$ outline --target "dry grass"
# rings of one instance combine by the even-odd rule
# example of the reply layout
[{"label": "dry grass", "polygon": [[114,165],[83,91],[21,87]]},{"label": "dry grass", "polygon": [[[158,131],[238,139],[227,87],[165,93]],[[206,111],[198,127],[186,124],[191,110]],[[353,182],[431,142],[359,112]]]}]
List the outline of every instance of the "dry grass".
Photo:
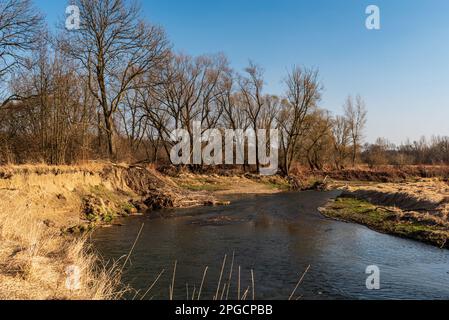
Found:
[{"label": "dry grass", "polygon": [[[204,298],[203,290],[205,292],[206,279],[208,275],[209,266],[205,267],[202,278],[201,283],[198,288],[195,284],[193,287],[186,283],[185,289],[185,301],[200,301],[204,299],[214,301],[229,301],[227,300],[244,301],[248,300],[257,301],[256,290],[255,272],[252,268],[250,271],[250,280],[249,284],[243,286],[242,275],[242,267],[235,264],[235,253],[233,253],[231,262],[229,263],[228,255],[224,256],[217,282],[217,287],[215,292],[211,298]],[[179,296],[183,296],[184,294],[175,291],[178,265],[178,261],[175,261],[171,275],[168,275],[170,279],[168,300],[173,301]],[[147,290],[143,293],[139,291],[135,292],[134,300],[138,300],[151,299],[151,292],[166,270],[162,270]],[[297,297],[297,292],[304,280],[311,267],[310,264],[303,273],[287,300],[300,300],[301,296]],[[229,295],[232,290],[236,294],[235,298]],[[207,291],[212,291],[214,281],[209,281],[213,285]],[[237,273],[236,278],[234,281],[234,273]],[[242,288],[246,288],[243,292]]]},{"label": "dry grass", "polygon": [[[98,267],[98,262],[96,256],[90,252],[84,239],[78,239],[62,237],[57,229],[46,226],[40,218],[19,209],[12,211],[3,211],[0,215],[0,299],[16,300],[77,299],[111,299],[117,296],[116,289],[119,282],[118,274],[112,269]],[[72,290],[66,287],[67,271],[69,266],[75,266],[79,269],[80,289]]]},{"label": "dry grass", "polygon": [[414,213],[418,216],[437,219],[439,224],[443,224],[449,226],[449,184],[445,181],[433,178],[431,179],[422,179],[416,182],[394,183],[366,184],[348,185],[344,188],[357,197],[379,205],[386,205],[390,207],[396,207],[406,212]]},{"label": "dry grass", "polygon": [[301,176],[308,176],[313,175],[322,177],[327,176],[334,180],[345,181],[357,181],[391,183],[400,183],[412,181],[416,181],[422,178],[437,178],[446,180],[449,179],[449,166],[444,165],[440,166],[436,165],[425,165],[391,166],[380,166],[372,168],[362,165],[352,168],[340,170],[325,170],[312,172],[303,168],[295,168],[296,175]]},{"label": "dry grass", "polygon": [[[29,172],[40,173],[45,174],[58,171],[59,172],[73,172],[82,171],[84,172],[89,171],[94,172],[98,172],[102,171],[105,167],[113,165],[111,162],[105,161],[87,161],[74,165],[59,165],[55,166],[44,163],[26,164],[19,164],[21,165],[12,164],[2,165],[0,168],[0,172],[22,173],[27,171]],[[122,166],[126,168],[127,164],[124,163],[120,164],[114,164],[117,166]]]},{"label": "dry grass", "polygon": [[[121,276],[114,266],[101,267],[96,255],[92,253],[84,238],[75,238],[62,235],[61,229],[81,222],[80,213],[81,195],[84,188],[101,183],[101,175],[85,172],[93,172],[94,167],[90,166],[89,170],[71,167],[51,167],[43,166],[0,167],[1,176],[0,183],[0,204],[2,209],[0,213],[0,299],[24,300],[71,299],[115,299],[121,294],[116,291]],[[75,265],[79,271],[80,289],[72,290],[66,286],[67,268]]]},{"label": "dry grass", "polygon": [[220,176],[215,174],[209,175],[186,173],[181,173],[179,176],[170,178],[175,184],[185,189],[192,191],[208,191],[217,194],[225,195],[228,194],[267,194],[276,193],[288,190],[290,186],[286,180],[277,176],[269,177],[264,177],[258,176],[253,178],[240,175],[228,176]]},{"label": "dry grass", "polygon": [[[0,299],[26,300],[30,299],[37,300],[56,299],[60,300],[69,299],[111,299],[117,296],[116,289],[119,282],[119,275],[114,269],[100,268],[96,256],[91,253],[84,239],[78,239],[61,236],[59,230],[45,225],[42,221],[43,217],[23,210],[3,211],[0,215]],[[67,270],[71,266],[79,267],[80,290],[71,290],[66,286]]]},{"label": "dry grass", "polygon": [[395,183],[367,184],[363,184],[356,186],[348,186],[348,190],[370,190],[388,193],[402,193],[407,194],[414,198],[422,200],[427,200],[436,203],[440,203],[449,196],[449,184],[445,181],[438,179],[421,179],[415,182]]}]

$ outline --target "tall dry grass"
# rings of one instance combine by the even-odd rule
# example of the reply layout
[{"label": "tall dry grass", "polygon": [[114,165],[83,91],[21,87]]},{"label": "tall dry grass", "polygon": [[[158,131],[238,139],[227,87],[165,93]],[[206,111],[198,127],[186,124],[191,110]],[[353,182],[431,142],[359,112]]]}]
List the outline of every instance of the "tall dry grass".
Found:
[{"label": "tall dry grass", "polygon": [[[257,300],[256,291],[255,271],[251,268],[250,273],[250,284],[244,284],[242,280],[242,267],[235,264],[235,253],[233,253],[231,262],[228,264],[229,260],[227,255],[224,256],[217,282],[216,289],[211,287],[206,288],[206,279],[208,276],[209,266],[205,267],[200,285],[197,287],[196,283],[192,286],[188,283],[185,284],[185,301],[199,301],[205,299],[215,301],[223,301],[234,300],[238,301]],[[180,291],[176,291],[176,286],[178,265],[178,261],[174,261],[172,273],[168,275],[169,277],[168,300],[173,301],[178,297],[183,295]],[[165,268],[158,275],[149,287],[144,291],[136,291],[133,300],[137,300],[154,299],[151,295],[152,291],[156,285],[161,279],[166,272]],[[311,268],[310,264],[301,275],[299,280],[287,300],[300,300],[303,296],[298,296],[297,292]],[[210,292],[215,291],[212,297],[204,297],[204,290]],[[236,296],[232,296],[232,290]],[[233,273],[237,273],[236,277]]]},{"label": "tall dry grass", "polygon": [[[0,204],[2,208],[0,212],[0,299],[17,300],[46,300],[50,299],[65,300],[69,299],[82,300],[117,299],[122,294],[117,290],[120,282],[120,274],[114,266],[102,266],[97,257],[90,249],[85,238],[74,238],[62,235],[60,229],[49,218],[59,213],[45,211],[45,206],[37,208],[33,206],[33,202],[27,198],[27,193],[19,189],[12,188],[0,190]],[[68,276],[67,271],[70,266],[75,266],[79,271],[79,288],[74,288],[66,285]],[[45,197],[43,193],[41,201],[45,202]],[[39,194],[35,195],[39,199]]]}]

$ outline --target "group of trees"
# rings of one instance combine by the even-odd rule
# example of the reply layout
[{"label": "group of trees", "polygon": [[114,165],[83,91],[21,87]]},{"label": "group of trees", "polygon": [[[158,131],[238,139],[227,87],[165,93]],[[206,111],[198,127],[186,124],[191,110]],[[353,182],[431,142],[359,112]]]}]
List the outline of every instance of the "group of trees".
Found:
[{"label": "group of trees", "polygon": [[366,144],[363,149],[362,156],[362,160],[370,166],[391,165],[399,166],[410,165],[449,165],[449,137],[434,136],[430,140],[423,137],[418,141],[407,141],[398,146],[381,137],[374,144]]},{"label": "group of trees", "polygon": [[[334,116],[319,107],[323,89],[317,69],[293,66],[284,79],[285,92],[281,97],[266,92],[263,68],[252,62],[240,73],[232,69],[226,57],[222,54],[193,57],[174,52],[162,28],[141,20],[139,7],[122,0],[77,0],[73,3],[80,8],[81,25],[79,30],[68,31],[62,28],[53,34],[46,29],[44,20],[28,0],[0,0],[0,87],[2,98],[0,113],[0,163],[17,163],[40,161],[52,164],[72,163],[93,159],[109,159],[115,161],[141,161],[168,162],[172,142],[167,138],[175,128],[184,128],[193,136],[193,121],[200,121],[202,130],[221,128],[249,130],[278,128],[280,133],[280,170],[288,176],[294,164],[302,164],[314,169],[333,167],[340,169],[355,164],[359,161],[363,143],[363,131],[366,121],[366,109],[362,97],[348,98],[341,116]],[[260,163],[256,149],[257,164],[255,170],[259,170]]]}]

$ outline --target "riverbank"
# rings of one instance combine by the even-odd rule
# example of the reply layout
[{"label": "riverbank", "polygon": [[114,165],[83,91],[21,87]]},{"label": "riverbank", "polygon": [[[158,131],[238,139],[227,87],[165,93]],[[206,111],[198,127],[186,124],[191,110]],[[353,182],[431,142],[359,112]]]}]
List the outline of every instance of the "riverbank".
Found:
[{"label": "riverbank", "polygon": [[[290,190],[323,190],[331,188],[344,189],[344,197],[326,207],[324,214],[333,218],[364,224],[378,231],[431,243],[440,247],[447,247],[449,196],[449,186],[445,179],[424,179],[417,177],[394,183],[379,183],[377,174],[354,171],[348,177],[376,177],[375,181],[344,181],[332,180],[338,173],[304,174],[286,178],[276,176],[268,177],[229,171],[196,174],[183,170],[174,170],[175,174],[162,173],[149,166],[133,166],[96,162],[84,165],[51,167],[43,165],[8,166],[0,167],[0,203],[3,209],[0,213],[0,299],[118,299],[122,295],[120,266],[97,267],[102,263],[86,243],[84,237],[90,230],[114,225],[117,217],[150,214],[154,209],[228,205],[229,194],[272,194]],[[65,284],[68,269],[74,266],[78,268],[82,282],[80,290],[70,290]]]},{"label": "riverbank", "polygon": [[443,248],[449,248],[449,222],[448,218],[449,210],[449,185],[445,179],[433,178],[429,179],[418,179],[414,182],[392,183],[361,183],[347,184],[343,187],[344,193],[337,199],[320,210],[325,216],[345,221],[359,223],[377,231],[428,243]]},{"label": "riverbank", "polygon": [[[99,262],[95,252],[87,246],[83,234],[97,227],[113,225],[116,217],[138,215],[153,210],[164,208],[183,208],[197,206],[227,205],[226,201],[218,200],[222,195],[244,193],[271,193],[283,191],[288,187],[288,182],[280,178],[260,178],[240,176],[225,177],[210,175],[194,175],[187,173],[172,177],[164,175],[150,168],[136,166],[114,165],[107,163],[90,163],[82,166],[62,166],[54,167],[43,165],[11,166],[0,167],[0,203],[2,207],[0,214],[0,299],[116,299],[120,297],[120,268],[109,266],[98,268]],[[65,284],[68,268],[74,266],[80,271],[81,289],[72,291]]]},{"label": "riverbank", "polygon": [[174,183],[181,188],[192,191],[202,191],[211,192],[212,194],[222,196],[236,194],[272,194],[281,192],[291,190],[291,186],[287,179],[282,178],[278,176],[266,177],[251,175],[222,176],[215,174],[208,175],[202,174],[194,174],[186,172],[171,178]]}]

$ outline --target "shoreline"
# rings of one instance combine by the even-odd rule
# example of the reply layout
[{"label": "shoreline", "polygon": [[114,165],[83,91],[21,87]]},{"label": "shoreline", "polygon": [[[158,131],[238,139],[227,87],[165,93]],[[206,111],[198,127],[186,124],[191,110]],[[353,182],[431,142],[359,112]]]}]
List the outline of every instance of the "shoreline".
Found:
[{"label": "shoreline", "polygon": [[421,242],[443,249],[449,249],[449,229],[446,223],[439,222],[439,219],[428,214],[419,213],[411,211],[405,211],[400,208],[374,204],[371,198],[364,199],[353,194],[344,192],[341,196],[318,210],[324,217],[348,223],[354,223],[365,226],[374,231],[381,233]]},{"label": "shoreline", "polygon": [[[136,215],[164,208],[179,208],[201,206],[226,205],[230,202],[224,199],[227,195],[249,193],[265,194],[280,192],[288,183],[281,179],[277,182],[263,179],[259,181],[241,176],[223,177],[217,176],[181,175],[177,178],[162,174],[150,168],[104,163],[94,163],[81,166],[60,166],[56,167],[43,165],[7,166],[0,167],[0,201],[4,209],[0,213],[0,299],[32,300],[99,300],[120,299],[120,272],[115,265],[102,267],[103,263],[89,247],[83,235],[98,227],[105,227],[114,223],[115,218]],[[78,266],[83,283],[81,290],[71,290],[64,286],[67,275],[67,267]]]},{"label": "shoreline", "polygon": [[[61,166],[55,167],[43,165],[7,166],[0,167],[0,202],[4,208],[0,215],[0,298],[25,299],[88,299],[99,300],[120,298],[120,274],[116,266],[99,268],[99,259],[88,246],[83,235],[98,227],[107,227],[113,225],[116,218],[138,215],[161,209],[228,205],[235,195],[254,195],[273,194],[294,190],[324,190],[329,189],[343,190],[343,196],[320,210],[325,217],[364,225],[376,231],[432,244],[439,247],[448,248],[449,225],[447,212],[449,208],[448,184],[445,180],[416,178],[407,182],[341,181],[305,174],[287,179],[279,176],[265,177],[248,174],[193,174],[189,172],[179,172],[175,174],[161,173],[150,167],[119,165],[108,163],[90,163],[82,166]],[[78,264],[87,285],[78,291],[67,290],[64,286],[66,268]]]}]

